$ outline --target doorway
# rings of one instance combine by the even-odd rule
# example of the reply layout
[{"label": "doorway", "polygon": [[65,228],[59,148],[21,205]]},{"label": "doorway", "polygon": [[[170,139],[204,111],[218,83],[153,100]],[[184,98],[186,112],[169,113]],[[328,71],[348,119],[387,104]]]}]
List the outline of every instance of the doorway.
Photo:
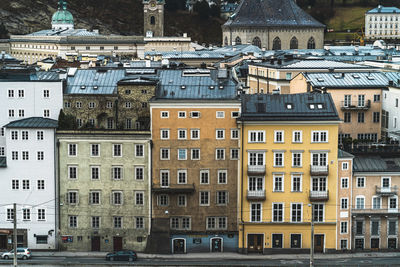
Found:
[{"label": "doorway", "polygon": [[116,236],[114,236],[113,239],[113,250],[115,251],[119,251],[123,249],[122,242],[122,237]]},{"label": "doorway", "polygon": [[181,238],[176,238],[178,239],[173,239],[173,253],[176,254],[182,254],[186,252],[185,243],[185,239]]},{"label": "doorway", "polygon": [[223,250],[223,242],[222,238],[218,238],[220,237],[216,238],[211,238],[210,243],[211,241],[211,252],[222,252]]},{"label": "doorway", "polygon": [[378,250],[379,248],[379,238],[371,238],[371,249],[374,250]]},{"label": "doorway", "polygon": [[7,249],[7,235],[0,235],[0,249]]},{"label": "doorway", "polygon": [[301,248],[301,234],[291,234],[291,248]]},{"label": "doorway", "polygon": [[262,253],[263,251],[263,247],[264,239],[262,234],[248,234],[248,252],[255,252]]},{"label": "doorway", "polygon": [[324,251],[324,235],[318,234],[316,235],[314,235],[314,252],[319,253],[323,253]]},{"label": "doorway", "polygon": [[281,234],[272,234],[272,248],[282,248],[283,246],[283,235]]},{"label": "doorway", "polygon": [[397,247],[397,238],[388,238],[388,249],[396,249]]},{"label": "doorway", "polygon": [[98,236],[92,236],[91,241],[91,251],[100,251],[100,237]]}]

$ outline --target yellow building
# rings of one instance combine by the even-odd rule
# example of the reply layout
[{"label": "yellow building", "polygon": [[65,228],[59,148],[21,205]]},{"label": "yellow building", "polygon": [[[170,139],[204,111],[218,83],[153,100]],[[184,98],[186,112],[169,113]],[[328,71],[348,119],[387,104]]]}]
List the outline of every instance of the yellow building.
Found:
[{"label": "yellow building", "polygon": [[338,145],[338,124],[341,122],[330,94],[312,94],[306,93],[287,95],[242,95],[242,115],[238,120],[242,138],[241,143],[241,180],[239,184],[239,251],[271,253],[279,251],[284,252],[291,250],[298,252],[307,252],[311,244],[311,217],[315,225],[314,247],[316,252],[324,252],[336,249],[336,212]]}]

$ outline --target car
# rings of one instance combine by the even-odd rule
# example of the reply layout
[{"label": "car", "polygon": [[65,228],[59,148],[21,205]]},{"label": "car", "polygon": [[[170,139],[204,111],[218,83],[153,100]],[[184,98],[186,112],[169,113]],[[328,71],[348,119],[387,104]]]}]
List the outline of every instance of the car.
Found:
[{"label": "car", "polygon": [[113,253],[108,253],[106,256],[106,260],[113,261],[132,261],[137,260],[137,255],[135,251],[131,250],[120,250],[122,251],[111,252]]},{"label": "car", "polygon": [[[30,259],[32,256],[32,254],[29,248],[17,248],[17,258],[24,259],[22,260]],[[11,251],[3,253],[1,256],[2,259],[10,259],[14,258],[14,250],[11,250]]]}]

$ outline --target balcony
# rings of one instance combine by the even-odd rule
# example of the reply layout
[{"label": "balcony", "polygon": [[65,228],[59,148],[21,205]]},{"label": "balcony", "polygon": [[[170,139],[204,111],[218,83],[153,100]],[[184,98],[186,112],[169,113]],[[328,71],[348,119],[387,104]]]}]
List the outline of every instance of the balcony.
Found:
[{"label": "balcony", "polygon": [[389,187],[382,187],[376,186],[376,194],[384,196],[388,196],[397,195],[398,191],[398,187],[397,186]]},{"label": "balcony", "polygon": [[179,194],[183,193],[185,194],[194,193],[195,191],[195,185],[193,184],[171,184],[167,187],[163,187],[159,185],[161,184],[153,184],[152,190],[153,191],[151,192],[163,194],[161,193],[169,194],[167,193],[174,194]]},{"label": "balcony", "polygon": [[248,165],[248,170],[247,168],[248,175],[264,175],[266,171],[266,166],[264,165]]},{"label": "balcony", "polygon": [[310,174],[313,176],[325,176],[329,175],[329,167],[328,165],[324,166],[317,166],[311,165],[310,168]]},{"label": "balcony", "polygon": [[392,214],[395,215],[399,215],[400,213],[398,209],[386,209],[380,208],[378,209],[351,209],[351,212],[352,216],[356,216],[375,215],[388,215]]},{"label": "balcony", "polygon": [[357,101],[350,101],[352,102],[346,101],[341,101],[341,110],[347,110],[345,111],[353,110],[358,111],[362,110],[366,110],[370,109],[371,105],[371,100],[366,100],[368,101],[363,101],[363,103],[361,103]]},{"label": "balcony", "polygon": [[310,190],[309,193],[309,200],[312,201],[328,201],[329,199],[329,191],[314,191]]},{"label": "balcony", "polygon": [[265,188],[264,190],[263,190],[255,190],[257,191],[250,190],[252,191],[248,190],[247,191],[247,199],[250,200],[265,200],[266,198]]}]

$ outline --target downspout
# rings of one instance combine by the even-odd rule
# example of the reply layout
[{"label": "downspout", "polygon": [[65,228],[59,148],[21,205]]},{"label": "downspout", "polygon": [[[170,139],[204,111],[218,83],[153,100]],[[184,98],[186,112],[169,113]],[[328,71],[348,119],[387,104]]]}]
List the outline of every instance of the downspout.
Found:
[{"label": "downspout", "polygon": [[60,252],[61,251],[60,240],[59,240],[61,232],[60,229],[61,216],[60,215],[60,164],[60,151],[59,146],[60,148],[60,143],[57,139],[56,135],[56,129],[54,133],[55,134],[56,150],[56,152],[55,150],[57,162],[56,163],[57,166],[55,172],[56,172],[56,176],[55,183],[56,181],[55,188],[56,192],[55,193],[55,207],[57,219],[55,232],[56,246],[56,250],[57,248]]},{"label": "downspout", "polygon": [[[245,239],[244,234],[245,236],[245,225],[243,219],[243,185],[244,187],[243,178],[243,167],[244,151],[243,146],[244,126],[243,121],[241,121],[241,148],[242,146],[241,153],[241,214],[242,232],[242,251],[244,251],[244,247]],[[242,106],[242,110],[243,112],[243,108]]]}]

